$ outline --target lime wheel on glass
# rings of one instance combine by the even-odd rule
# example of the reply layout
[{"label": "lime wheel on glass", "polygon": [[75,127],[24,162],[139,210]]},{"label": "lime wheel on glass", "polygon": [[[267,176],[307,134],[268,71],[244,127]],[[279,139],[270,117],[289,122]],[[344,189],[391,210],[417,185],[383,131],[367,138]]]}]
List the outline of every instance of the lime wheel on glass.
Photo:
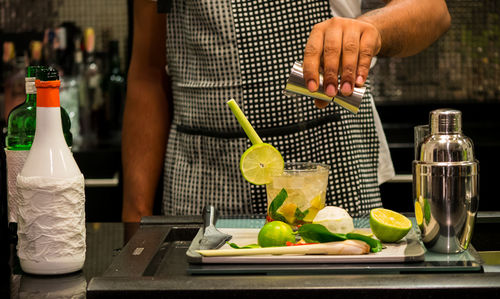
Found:
[{"label": "lime wheel on glass", "polygon": [[240,162],[240,170],[244,178],[249,182],[256,185],[261,185],[270,183],[273,177],[283,174],[284,165],[284,161],[279,151],[271,145],[266,143],[260,143],[252,146],[245,151],[241,157]]}]

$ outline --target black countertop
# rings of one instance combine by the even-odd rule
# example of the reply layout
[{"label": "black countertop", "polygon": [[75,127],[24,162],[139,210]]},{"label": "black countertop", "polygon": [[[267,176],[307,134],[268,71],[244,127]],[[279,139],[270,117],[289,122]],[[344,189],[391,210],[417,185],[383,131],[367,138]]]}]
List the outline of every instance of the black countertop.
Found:
[{"label": "black countertop", "polygon": [[125,244],[127,231],[131,234],[139,227],[139,223],[133,223],[129,224],[121,223],[87,223],[86,227],[87,237],[87,245],[86,258],[83,270],[78,272],[66,275],[48,276],[41,276],[24,274],[21,270],[12,244],[10,247],[10,257],[4,255],[1,259],[2,270],[0,286],[0,298],[86,298],[87,283],[94,277],[101,275],[109,266],[114,258]]},{"label": "black countertop", "polygon": [[[162,262],[164,270],[161,275],[155,275],[148,270],[132,265],[125,271],[114,266],[120,258],[120,252],[132,249],[128,245],[134,242],[134,238],[124,247],[125,242],[139,228],[140,224],[108,223],[87,223],[87,256],[83,271],[68,275],[54,276],[35,276],[23,274],[16,263],[15,258],[11,257],[8,268],[4,268],[0,297],[5,298],[98,298],[169,298],[173,296],[202,297],[209,295],[238,298],[265,298],[286,296],[292,298],[317,296],[333,298],[338,295],[375,298],[381,297],[408,298],[427,298],[457,296],[462,297],[466,294],[473,298],[500,294],[500,272],[495,272],[495,266],[492,272],[470,273],[347,274],[334,274],[314,273],[305,275],[298,273],[270,275],[193,275],[187,273],[187,262],[184,254],[190,242],[191,234],[173,237],[178,241],[174,247],[178,254],[172,254],[170,259]],[[498,242],[484,242],[485,239],[498,238],[494,231],[498,232],[500,224],[500,213],[487,213],[478,218],[473,243],[476,240],[478,250],[491,250],[499,246]],[[183,228],[195,233],[202,223],[200,217],[170,217],[163,225],[170,227],[172,232]],[[164,244],[174,240],[166,238]]]}]

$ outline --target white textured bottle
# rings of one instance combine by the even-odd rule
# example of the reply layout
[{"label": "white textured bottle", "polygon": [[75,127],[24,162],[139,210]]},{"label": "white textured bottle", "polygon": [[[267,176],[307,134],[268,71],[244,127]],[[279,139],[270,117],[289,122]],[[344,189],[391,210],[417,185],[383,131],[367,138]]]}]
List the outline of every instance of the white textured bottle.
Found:
[{"label": "white textured bottle", "polygon": [[18,229],[18,254],[23,271],[34,274],[60,274],[74,272],[81,269],[85,260],[85,209],[84,179],[64,139],[60,113],[59,90],[60,83],[56,69],[48,68],[41,73],[40,80],[36,80],[37,96],[36,128],[34,140],[30,152],[22,170],[17,178],[18,189],[22,196],[19,206]]}]

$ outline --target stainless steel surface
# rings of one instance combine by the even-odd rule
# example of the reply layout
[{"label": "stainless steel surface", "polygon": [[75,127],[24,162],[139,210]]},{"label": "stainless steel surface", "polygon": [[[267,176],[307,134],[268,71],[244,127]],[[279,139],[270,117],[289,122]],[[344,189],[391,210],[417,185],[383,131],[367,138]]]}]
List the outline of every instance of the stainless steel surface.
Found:
[{"label": "stainless steel surface", "polygon": [[461,133],[461,112],[457,110],[449,109],[438,109],[430,112],[430,121],[431,133],[434,134],[441,133],[439,134]]},{"label": "stainless steel surface", "polygon": [[473,142],[466,136],[462,134],[461,127],[461,113],[456,110],[450,110],[441,109],[430,112],[430,125],[431,131],[430,136],[427,136],[421,146],[420,151],[419,160],[429,163],[438,162],[455,162],[466,161],[475,162],[475,157],[473,147]]},{"label": "stainless steel surface", "polygon": [[[420,147],[420,153],[413,163],[413,194],[418,225],[421,231],[423,243],[429,250],[444,253],[456,253],[464,251],[468,247],[472,234],[479,202],[479,164],[475,159],[472,141],[461,132],[461,111],[446,109],[439,109],[430,112],[430,135],[425,137]],[[415,135],[416,147],[419,148],[417,137]]]},{"label": "stainless steel surface", "polygon": [[426,137],[428,137],[430,133],[430,130],[429,125],[420,125],[414,127],[414,146],[415,160],[420,160],[420,157],[421,147]]},{"label": "stainless steel surface", "polygon": [[232,238],[232,236],[228,234],[222,232],[218,230],[215,226],[218,216],[218,212],[214,206],[208,205],[203,209],[204,232],[203,236],[199,242],[199,248],[203,250],[210,249],[217,249],[219,248]]},{"label": "stainless steel surface", "polygon": [[414,171],[414,189],[415,209],[421,209],[415,213],[423,216],[417,220],[421,232],[422,240],[427,249],[437,252],[446,253],[457,253],[467,249],[471,239],[479,201],[477,163],[471,162],[437,164],[414,161],[413,167]]},{"label": "stainless steel surface", "polygon": [[323,80],[323,75],[320,71],[319,80],[319,84],[318,91],[314,92],[310,92],[307,88],[303,73],[303,67],[302,62],[295,62],[293,66],[285,88],[284,94],[291,96],[297,94],[308,96],[328,102],[333,102],[347,109],[355,114],[358,112],[363,96],[366,90],[366,87],[355,87],[351,96],[343,96],[340,92],[333,98],[328,96],[324,93]]}]

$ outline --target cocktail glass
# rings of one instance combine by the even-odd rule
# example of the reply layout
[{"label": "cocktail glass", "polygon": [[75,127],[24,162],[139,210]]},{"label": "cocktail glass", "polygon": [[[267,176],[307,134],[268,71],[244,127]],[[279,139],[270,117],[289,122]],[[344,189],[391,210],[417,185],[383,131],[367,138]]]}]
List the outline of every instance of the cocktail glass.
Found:
[{"label": "cocktail glass", "polygon": [[[320,163],[302,162],[286,162],[283,174],[279,176],[273,177],[272,182],[266,185],[268,204],[268,220],[281,220],[286,222],[293,226],[295,226],[306,223],[311,223],[316,215],[325,205],[329,171],[329,165]],[[270,211],[271,203],[283,189],[285,189],[287,196],[285,200],[276,211]]]}]

